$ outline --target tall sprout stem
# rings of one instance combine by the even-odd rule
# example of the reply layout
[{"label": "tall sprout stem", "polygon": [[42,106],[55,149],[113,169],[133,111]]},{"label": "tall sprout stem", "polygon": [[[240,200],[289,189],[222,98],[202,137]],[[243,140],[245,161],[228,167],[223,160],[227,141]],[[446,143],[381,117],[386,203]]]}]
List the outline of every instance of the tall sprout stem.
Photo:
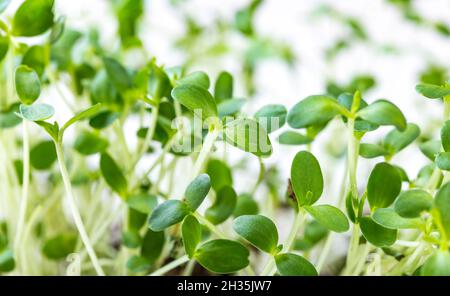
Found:
[{"label": "tall sprout stem", "polygon": [[204,165],[207,160],[210,153],[213,147],[215,141],[219,135],[219,129],[215,128],[212,128],[206,136],[202,147],[194,165],[192,172],[192,177],[195,178],[201,171]]},{"label": "tall sprout stem", "polygon": [[92,264],[98,275],[104,276],[105,274],[99,262],[96,254],[91,243],[82,220],[77,206],[75,200],[70,179],[65,163],[64,156],[62,148],[62,143],[59,141],[55,143],[58,162],[67,196],[70,210],[72,214],[74,221],[80,235],[81,239],[92,262]]},{"label": "tall sprout stem", "polygon": [[22,237],[23,230],[26,218],[27,207],[28,203],[29,195],[29,187],[30,165],[30,150],[29,146],[28,125],[27,120],[23,120],[22,124],[23,132],[22,136],[23,138],[23,169],[22,192],[19,211],[18,223],[16,231],[16,235],[14,243],[14,248],[17,254],[19,254],[20,248],[20,244]]},{"label": "tall sprout stem", "polygon": [[188,256],[186,255],[183,256],[171,262],[155,271],[148,276],[159,276],[163,275],[168,272],[177,267],[189,261],[190,260]]}]

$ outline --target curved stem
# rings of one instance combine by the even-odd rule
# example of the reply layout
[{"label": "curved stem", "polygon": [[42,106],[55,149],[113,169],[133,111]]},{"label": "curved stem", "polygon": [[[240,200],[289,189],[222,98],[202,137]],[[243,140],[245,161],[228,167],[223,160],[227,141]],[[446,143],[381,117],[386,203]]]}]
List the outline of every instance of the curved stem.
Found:
[{"label": "curved stem", "polygon": [[69,175],[64,161],[64,157],[62,149],[62,142],[56,142],[55,144],[58,161],[64,185],[68,199],[69,205],[74,221],[87,252],[92,262],[92,264],[98,275],[105,275],[101,267],[96,254],[91,243],[86,231],[85,227],[82,221],[81,216],[78,210],[73,192]]},{"label": "curved stem", "polygon": [[251,195],[254,195],[259,186],[263,179],[264,178],[265,168],[264,164],[261,157],[258,157],[259,165],[260,168],[258,178],[251,191]]},{"label": "curved stem", "polygon": [[190,260],[188,256],[186,255],[183,256],[173,261],[162,267],[150,274],[148,275],[151,276],[159,276],[163,275],[173,269],[189,261]]},{"label": "curved stem", "polygon": [[16,235],[14,244],[14,248],[17,254],[19,253],[20,249],[20,242],[22,238],[22,235],[25,222],[28,202],[29,196],[29,185],[30,167],[30,163],[29,156],[30,154],[27,120],[23,120],[22,126],[23,128],[23,168],[22,193],[19,212],[18,222],[16,231]]},{"label": "curved stem", "polygon": [[207,160],[215,141],[219,135],[219,131],[217,128],[213,128],[206,136],[201,150],[197,158],[192,171],[192,177],[195,178],[201,171],[204,165]]}]

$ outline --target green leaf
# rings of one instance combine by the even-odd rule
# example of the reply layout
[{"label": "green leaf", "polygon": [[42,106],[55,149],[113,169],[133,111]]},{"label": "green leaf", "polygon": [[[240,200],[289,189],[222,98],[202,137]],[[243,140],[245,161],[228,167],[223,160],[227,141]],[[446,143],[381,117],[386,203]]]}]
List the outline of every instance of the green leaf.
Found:
[{"label": "green leaf", "polygon": [[442,152],[438,154],[437,154],[435,162],[436,162],[436,164],[441,170],[450,171],[450,152]]},{"label": "green leaf", "polygon": [[430,140],[423,143],[419,144],[419,148],[423,154],[431,160],[434,161],[437,155],[441,150],[441,142],[437,140]]},{"label": "green leaf", "polygon": [[209,241],[201,245],[195,252],[194,257],[203,267],[212,272],[223,274],[236,272],[248,266],[249,262],[249,251],[241,244],[234,241],[222,239],[218,239]]},{"label": "green leaf", "polygon": [[122,44],[125,48],[133,45],[136,41],[137,37],[138,26],[138,22],[143,12],[143,0],[125,0],[127,1],[122,1],[120,7],[117,12],[117,17],[119,25],[118,29]]},{"label": "green leaf", "polygon": [[8,37],[6,36],[0,35],[0,63],[5,58],[8,52],[9,46],[9,42],[10,42]]},{"label": "green leaf", "polygon": [[10,249],[6,248],[0,251],[0,272],[9,272],[15,269],[15,262],[13,253]]},{"label": "green leaf", "polygon": [[157,205],[157,198],[155,195],[143,192],[142,193],[138,193],[130,196],[126,199],[126,203],[127,203],[129,207],[141,213],[146,214],[150,214]]},{"label": "green leaf", "polygon": [[414,218],[419,217],[422,212],[430,210],[433,204],[433,199],[431,195],[427,192],[421,189],[414,189],[402,192],[398,197],[395,203],[395,210],[401,217],[408,218]]},{"label": "green leaf", "polygon": [[40,94],[41,90],[41,86],[38,74],[31,68],[25,65],[21,65],[15,69],[15,86],[17,94],[19,98],[24,104],[29,105],[36,101]]},{"label": "green leaf", "polygon": [[277,268],[280,275],[285,276],[317,276],[318,273],[313,264],[311,264],[308,260],[301,256],[295,254],[289,253],[277,255],[276,254],[275,259]]},{"label": "green leaf", "polygon": [[441,140],[444,151],[449,152],[450,152],[450,120],[447,120],[441,130]]},{"label": "green leaf", "polygon": [[253,154],[260,157],[265,157],[270,156],[272,152],[272,148],[271,143],[266,131],[261,126],[258,122],[252,119],[246,118],[240,118],[232,121],[225,125],[224,130],[224,139],[230,144],[240,149]]},{"label": "green leaf", "polygon": [[57,235],[46,241],[45,241],[44,245],[42,249],[43,254],[48,258],[54,260],[58,260],[65,259],[69,254],[74,253],[77,240],[76,234],[72,233],[64,233]]},{"label": "green leaf", "polygon": [[397,129],[402,131],[406,129],[407,125],[406,120],[403,114],[399,108],[395,105],[387,100],[379,100],[374,102],[366,107],[357,112],[357,116],[363,119],[378,125],[394,125]]},{"label": "green leaf", "polygon": [[29,47],[24,55],[22,60],[22,64],[31,68],[35,71],[39,77],[42,77],[47,63],[46,57],[46,51],[44,47],[39,45],[36,45]]},{"label": "green leaf", "polygon": [[104,57],[103,60],[105,67],[106,71],[114,86],[120,93],[126,92],[131,86],[131,79],[127,71],[124,66],[120,64],[117,60],[108,57]]},{"label": "green leaf", "polygon": [[314,139],[306,135],[293,131],[285,131],[279,135],[278,140],[280,144],[289,145],[302,145],[311,143]]},{"label": "green leaf", "polygon": [[227,218],[231,216],[234,210],[236,205],[237,197],[236,193],[232,187],[228,186],[223,186],[217,193],[216,199],[214,203],[211,207],[207,209],[205,213],[205,217],[214,224],[220,224],[226,220]]},{"label": "green leaf", "polygon": [[315,220],[311,220],[306,224],[303,237],[296,239],[294,246],[295,250],[307,251],[311,249],[318,243],[326,237],[329,232],[327,228],[326,228],[320,223]]},{"label": "green leaf", "polygon": [[194,85],[198,87],[200,87],[206,90],[208,90],[210,85],[210,81],[208,76],[205,72],[201,71],[197,71],[187,75],[181,79],[180,79],[176,82],[176,86],[184,85],[185,84],[190,85]]},{"label": "green leaf", "polygon": [[257,202],[253,199],[251,195],[244,193],[245,194],[241,194],[237,197],[237,201],[233,214],[234,217],[238,217],[242,215],[254,215],[258,214],[259,210],[259,207]]},{"label": "green leaf", "polygon": [[397,239],[397,230],[391,229],[386,228],[377,223],[369,217],[360,217],[359,221],[362,233],[365,239],[373,245],[379,247],[385,247],[394,244]]},{"label": "green leaf", "polygon": [[50,43],[54,44],[56,42],[61,38],[64,32],[65,26],[65,22],[66,18],[63,16],[61,16],[55,21],[51,29],[50,35],[49,38]]},{"label": "green leaf", "polygon": [[54,108],[51,106],[47,104],[41,104],[25,105],[21,104],[19,107],[20,115],[21,117],[30,121],[42,121],[47,119],[53,116],[54,114]]},{"label": "green leaf", "polygon": [[222,187],[227,186],[232,186],[233,184],[232,172],[226,163],[218,159],[210,159],[207,165],[206,172],[210,177],[211,181],[211,186],[213,187],[214,191],[218,192]]},{"label": "green leaf", "polygon": [[127,261],[126,266],[130,271],[137,273],[148,271],[150,269],[151,265],[145,257],[134,255]]},{"label": "green leaf", "polygon": [[90,155],[102,152],[104,152],[109,145],[108,140],[94,133],[87,131],[82,131],[76,138],[74,144],[74,149],[81,154],[86,155]]},{"label": "green leaf", "polygon": [[421,220],[414,218],[413,219],[401,217],[394,209],[390,208],[378,208],[373,214],[372,218],[375,222],[384,227],[390,229],[410,229],[419,228],[421,224]]},{"label": "green leaf", "polygon": [[190,210],[186,203],[179,200],[168,200],[157,206],[153,211],[150,217],[149,222],[149,227],[154,231],[162,231],[168,227],[178,223],[182,221],[186,215],[190,214]]},{"label": "green leaf", "polygon": [[20,103],[16,103],[9,106],[9,107],[5,109],[0,111],[0,128],[4,129],[5,128],[11,128],[16,126],[22,122],[22,119],[18,116],[16,114],[20,113],[19,108]]},{"label": "green leaf", "polygon": [[218,108],[219,117],[235,116],[241,109],[242,107],[247,101],[246,99],[229,99],[219,103]]},{"label": "green leaf", "polygon": [[409,123],[404,131],[400,131],[395,129],[388,133],[384,140],[384,145],[387,150],[392,154],[397,153],[409,145],[420,135],[420,128],[415,124]]},{"label": "green leaf", "polygon": [[169,78],[162,68],[157,66],[156,64],[152,63],[149,70],[149,74],[147,90],[147,94],[153,99],[158,101],[164,97],[169,98],[172,87],[171,83]]},{"label": "green leaf", "polygon": [[53,141],[42,141],[33,147],[30,152],[30,163],[35,169],[40,170],[45,170],[51,167],[54,162],[56,161],[57,157],[56,152],[55,145]]},{"label": "green leaf", "polygon": [[155,232],[148,228],[147,231],[143,239],[142,243],[141,252],[141,256],[147,260],[151,264],[157,260],[161,254],[164,246],[165,240],[164,231],[159,231]]},{"label": "green leaf", "polygon": [[92,116],[89,121],[89,125],[94,128],[97,129],[101,129],[105,128],[109,126],[116,120],[120,117],[118,112],[104,111],[103,112],[99,112],[99,113]]},{"label": "green leaf", "polygon": [[361,156],[369,159],[387,155],[388,153],[382,146],[375,144],[362,143],[360,144],[359,155]]},{"label": "green leaf", "polygon": [[191,111],[202,110],[202,118],[218,117],[218,112],[217,107],[214,99],[210,93],[205,89],[201,87],[194,85],[188,84],[184,84],[178,86],[173,89],[171,93],[172,97],[178,101],[184,106]]},{"label": "green leaf", "polygon": [[445,229],[446,234],[448,239],[450,236],[450,182],[448,182],[440,188],[435,197],[434,204],[435,207],[439,213],[440,219],[442,224]]},{"label": "green leaf", "polygon": [[79,121],[80,121],[93,117],[97,115],[103,110],[103,106],[100,104],[96,104],[78,113],[66,122],[61,129],[60,133],[64,133],[65,130],[73,124]]},{"label": "green leaf", "polygon": [[18,8],[14,16],[12,23],[12,31],[13,35],[17,36],[21,36],[28,37],[39,35],[45,32],[53,26],[53,20],[54,16],[53,12],[53,8],[54,0],[27,0]]},{"label": "green leaf", "polygon": [[138,211],[130,207],[128,210],[128,227],[130,230],[134,230],[138,231],[145,225],[147,221],[148,215]]},{"label": "green leaf", "polygon": [[422,276],[450,276],[450,254],[448,250],[444,251],[438,250],[427,259],[421,268],[420,272]]},{"label": "green leaf", "polygon": [[416,91],[426,97],[432,99],[441,98],[445,96],[450,95],[450,88],[445,87],[431,84],[420,84],[416,86]]},{"label": "green leaf", "polygon": [[318,95],[314,95],[306,98],[298,103],[289,111],[287,119],[288,124],[293,128],[301,128],[308,127],[316,125],[321,125],[326,123],[339,114],[345,115],[343,110],[344,108],[333,98],[325,96]]},{"label": "green leaf", "polygon": [[260,126],[264,127],[267,132],[270,133],[282,127],[286,123],[287,110],[285,106],[277,104],[270,104],[265,106],[264,106],[257,111],[254,116],[257,121],[259,122]]},{"label": "green leaf", "polygon": [[126,195],[128,188],[127,181],[124,176],[121,170],[112,157],[106,153],[102,153],[100,159],[100,169],[103,176],[106,182],[111,188],[111,189],[117,193],[122,197]]},{"label": "green leaf", "polygon": [[202,229],[201,225],[194,216],[189,215],[184,218],[181,229],[182,233],[183,242],[186,254],[192,259],[195,253],[195,251],[202,238]]},{"label": "green leaf", "polygon": [[367,188],[367,195],[370,206],[372,211],[376,208],[385,208],[391,205],[400,192],[401,190],[401,185],[402,181],[398,169],[391,165],[387,163],[383,162],[376,165],[372,171],[369,177]]},{"label": "green leaf", "polygon": [[332,231],[339,232],[346,232],[349,228],[349,224],[347,218],[344,213],[343,213],[337,208],[333,206],[329,205],[318,205],[314,206],[305,206],[304,209],[320,223],[328,229]]},{"label": "green leaf", "polygon": [[185,192],[185,196],[187,205],[194,211],[198,208],[206,197],[211,187],[211,181],[209,175],[205,174],[201,174],[194,179],[188,186]]},{"label": "green leaf", "polygon": [[293,190],[297,199],[299,206],[312,205],[319,199],[323,191],[323,177],[319,162],[317,160],[311,152],[301,151],[295,155],[291,168],[291,179]]},{"label": "green leaf", "polygon": [[224,71],[221,71],[216,81],[214,88],[214,97],[218,103],[219,102],[224,101],[230,98],[232,98],[233,94],[233,79],[232,75],[228,72]]},{"label": "green leaf", "polygon": [[278,232],[275,224],[268,218],[264,216],[260,215],[242,215],[235,219],[233,225],[233,230],[250,243],[259,249],[267,253],[274,254],[277,249],[278,245]]},{"label": "green leaf", "polygon": [[142,245],[142,240],[140,236],[138,231],[134,229],[127,231],[122,234],[122,244],[128,248],[137,248]]}]

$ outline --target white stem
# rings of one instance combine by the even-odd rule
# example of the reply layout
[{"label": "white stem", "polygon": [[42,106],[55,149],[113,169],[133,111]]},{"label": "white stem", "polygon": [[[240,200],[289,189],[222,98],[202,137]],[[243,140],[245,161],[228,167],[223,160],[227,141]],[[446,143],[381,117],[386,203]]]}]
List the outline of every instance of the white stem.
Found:
[{"label": "white stem", "polygon": [[194,167],[192,173],[192,177],[195,178],[201,171],[215,142],[219,134],[219,130],[215,128],[209,132],[206,136],[201,150],[194,165]]},{"label": "white stem", "polygon": [[185,255],[171,262],[157,270],[150,274],[149,276],[159,276],[163,275],[173,269],[189,261],[189,259],[187,255]]},{"label": "white stem", "polygon": [[62,144],[60,142],[56,143],[55,142],[58,161],[62,177],[68,200],[70,209],[76,226],[81,237],[83,243],[87,251],[92,262],[92,264],[98,275],[103,276],[105,275],[100,265],[96,254],[90,241],[78,210],[72,188],[71,183],[67,169],[64,162],[64,157],[62,149]]}]

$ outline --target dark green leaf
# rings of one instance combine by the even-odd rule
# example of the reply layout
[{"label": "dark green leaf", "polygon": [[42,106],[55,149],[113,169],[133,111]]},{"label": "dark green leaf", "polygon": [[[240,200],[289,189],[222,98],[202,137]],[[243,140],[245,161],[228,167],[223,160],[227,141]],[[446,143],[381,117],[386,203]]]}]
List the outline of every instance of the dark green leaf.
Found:
[{"label": "dark green leaf", "polygon": [[308,260],[301,256],[294,254],[290,253],[286,253],[275,256],[276,265],[278,270],[279,274],[283,276],[317,276],[318,273],[314,266]]},{"label": "dark green leaf", "polygon": [[400,192],[402,180],[397,168],[387,163],[378,163],[372,171],[369,177],[367,188],[367,195],[370,206],[372,211],[376,208],[385,208],[391,205]]},{"label": "dark green leaf", "polygon": [[0,63],[5,58],[8,52],[9,46],[9,38],[6,36],[0,35]]},{"label": "dark green leaf", "polygon": [[102,152],[104,152],[108,146],[108,141],[104,138],[103,138],[96,134],[88,131],[82,131],[76,138],[74,144],[74,149],[81,154],[86,155],[90,155]]},{"label": "dark green leaf", "polygon": [[20,112],[19,109],[19,105],[21,104],[15,103],[17,104],[13,104],[6,109],[0,111],[0,128],[11,128],[16,126],[22,122],[22,119],[18,116],[15,114]]},{"label": "dark green leaf", "polygon": [[360,217],[359,221],[362,233],[366,240],[375,246],[380,247],[385,247],[394,244],[397,238],[397,230],[391,229],[386,228],[382,226],[374,221],[369,217]]},{"label": "dark green leaf", "polygon": [[253,154],[257,156],[264,157],[270,156],[272,152],[272,148],[270,140],[264,128],[255,120],[246,118],[238,119],[229,122],[224,128],[224,139],[230,144],[240,149]]},{"label": "dark green leaf", "polygon": [[52,27],[53,23],[54,14],[53,13],[53,8],[54,0],[27,0],[19,7],[14,16],[12,23],[12,31],[13,35],[18,36],[22,36],[29,37],[39,35],[45,32]]},{"label": "dark green leaf", "polygon": [[42,141],[33,147],[30,152],[30,163],[35,169],[40,170],[45,170],[51,167],[52,164],[56,161],[57,157],[56,152],[55,145],[53,141]]},{"label": "dark green leaf", "polygon": [[273,104],[268,105],[264,106],[257,111],[254,116],[257,121],[259,122],[260,126],[264,127],[267,132],[270,133],[282,127],[286,123],[287,109],[283,105]]},{"label": "dark green leaf", "polygon": [[209,175],[205,174],[201,174],[194,179],[187,187],[185,193],[186,202],[193,212],[199,207],[207,195],[211,187],[211,181]]},{"label": "dark green leaf", "polygon": [[431,195],[427,192],[423,190],[419,189],[413,189],[406,191],[402,192],[398,197],[395,203],[395,211],[401,216],[407,218],[414,218],[419,217],[422,212],[430,210],[433,204],[433,199]]},{"label": "dark green leaf", "polygon": [[242,215],[254,215],[258,214],[259,210],[259,207],[257,202],[253,199],[251,195],[247,194],[243,193],[245,194],[240,194],[237,198],[237,202],[233,214],[234,217],[238,217]]},{"label": "dark green leaf", "polygon": [[214,224],[219,224],[225,221],[229,217],[231,216],[234,210],[236,205],[237,197],[235,192],[233,188],[229,186],[223,186],[217,193],[216,199],[214,203],[211,207],[207,209],[205,213],[205,217]]},{"label": "dark green leaf", "polygon": [[100,169],[103,176],[106,182],[111,188],[111,189],[117,193],[122,197],[126,195],[128,188],[127,181],[124,176],[121,170],[112,157],[106,153],[102,153],[100,159]]},{"label": "dark green leaf", "polygon": [[233,79],[232,75],[228,72],[224,71],[222,71],[219,75],[216,81],[214,89],[214,98],[215,98],[217,102],[219,102],[232,98],[233,94]]},{"label": "dark green leaf", "polygon": [[233,184],[232,172],[226,163],[218,159],[210,159],[207,166],[206,171],[210,177],[211,181],[211,185],[217,193],[222,187],[227,186],[232,186]]},{"label": "dark green leaf", "polygon": [[162,231],[168,227],[178,223],[182,221],[186,215],[190,214],[190,210],[186,203],[178,200],[168,200],[161,204],[156,207],[153,211],[150,217],[149,222],[149,227],[154,231]]},{"label": "dark green leaf", "polygon": [[273,254],[277,250],[278,244],[278,232],[276,227],[274,223],[268,218],[264,216],[260,215],[242,215],[235,219],[233,225],[234,231],[253,245],[259,249],[267,253]]},{"label": "dark green leaf", "polygon": [[105,57],[103,60],[105,67],[107,73],[113,84],[118,91],[122,93],[126,92],[131,86],[131,79],[126,69],[116,60],[112,58]]},{"label": "dark green leaf", "polygon": [[155,232],[150,229],[148,229],[143,239],[141,250],[141,256],[147,259],[149,263],[152,263],[156,261],[161,254],[162,251],[164,246],[165,240],[164,232],[163,231]]},{"label": "dark green leaf", "polygon": [[65,259],[67,256],[75,251],[75,249],[77,238],[76,234],[70,233],[62,233],[46,241],[43,246],[42,251],[47,258],[55,260]]},{"label": "dark green leaf", "polygon": [[344,213],[343,213],[337,208],[330,205],[318,205],[314,206],[305,206],[306,211],[312,216],[320,223],[328,229],[332,231],[339,232],[346,232],[349,228],[349,224],[347,218]]},{"label": "dark green leaf", "polygon": [[450,152],[450,120],[447,120],[441,130],[441,140],[444,151],[449,152]]},{"label": "dark green leaf", "polygon": [[195,253],[195,251],[202,238],[202,228],[200,224],[194,216],[189,215],[184,218],[182,225],[182,234],[183,242],[186,254],[192,259]]},{"label": "dark green leaf", "polygon": [[134,255],[127,261],[126,266],[129,270],[136,273],[148,271],[150,269],[151,265],[145,257]]},{"label": "dark green leaf", "polygon": [[15,73],[15,86],[17,94],[22,103],[29,105],[36,101],[40,94],[41,90],[41,86],[38,74],[31,68],[25,65],[20,65],[22,66],[17,67]]},{"label": "dark green leaf", "polygon": [[450,182],[448,182],[440,188],[435,197],[435,208],[438,210],[440,218],[442,224],[445,229],[447,237],[450,237]]},{"label": "dark green leaf", "polygon": [[138,231],[134,229],[127,231],[122,234],[122,244],[128,248],[137,248],[141,245],[142,241]]},{"label": "dark green leaf", "polygon": [[400,131],[395,129],[388,133],[384,140],[384,145],[387,150],[392,154],[397,153],[413,142],[420,134],[420,128],[415,124],[409,123],[404,131]]},{"label": "dark green leaf", "polygon": [[79,121],[94,117],[94,116],[99,114],[103,109],[102,105],[100,104],[96,104],[78,113],[66,122],[61,129],[61,133],[62,133],[69,127],[73,124]]},{"label": "dark green leaf", "polygon": [[297,199],[299,206],[312,205],[319,199],[323,191],[323,177],[319,162],[317,160],[311,152],[301,151],[295,155],[291,168],[291,179],[293,190]]},{"label": "dark green leaf", "polygon": [[201,265],[212,272],[224,274],[227,273],[232,273],[240,270],[248,266],[249,262],[248,258],[249,256],[249,251],[239,243],[234,241],[222,239],[218,239],[216,240],[209,241],[198,247],[196,251],[194,257]]},{"label": "dark green leaf", "polygon": [[0,251],[0,272],[9,272],[15,269],[15,262],[14,258],[13,253],[10,249],[6,248]]}]

